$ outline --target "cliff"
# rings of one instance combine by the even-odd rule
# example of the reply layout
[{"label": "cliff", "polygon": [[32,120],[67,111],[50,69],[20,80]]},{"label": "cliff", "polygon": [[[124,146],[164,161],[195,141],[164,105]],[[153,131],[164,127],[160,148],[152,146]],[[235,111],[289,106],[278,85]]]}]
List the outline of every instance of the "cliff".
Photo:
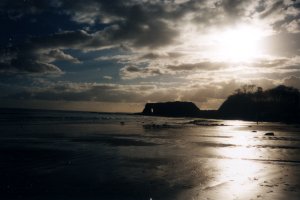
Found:
[{"label": "cliff", "polygon": [[194,117],[199,116],[200,112],[200,110],[194,103],[190,102],[181,102],[177,101],[176,102],[172,102],[152,103],[147,103],[142,113],[142,114],[146,115],[161,116],[180,117],[185,117],[189,116]]}]

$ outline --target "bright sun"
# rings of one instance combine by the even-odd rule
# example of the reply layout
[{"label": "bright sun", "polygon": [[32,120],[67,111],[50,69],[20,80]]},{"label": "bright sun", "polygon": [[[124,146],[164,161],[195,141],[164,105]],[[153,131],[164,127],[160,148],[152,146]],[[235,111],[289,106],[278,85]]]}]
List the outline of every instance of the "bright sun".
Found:
[{"label": "bright sun", "polygon": [[257,57],[261,54],[260,41],[263,36],[263,31],[257,28],[248,26],[240,26],[233,29],[228,29],[223,32],[216,35],[215,43],[217,51],[216,52],[217,56],[223,59],[226,59],[235,62],[250,61]]}]

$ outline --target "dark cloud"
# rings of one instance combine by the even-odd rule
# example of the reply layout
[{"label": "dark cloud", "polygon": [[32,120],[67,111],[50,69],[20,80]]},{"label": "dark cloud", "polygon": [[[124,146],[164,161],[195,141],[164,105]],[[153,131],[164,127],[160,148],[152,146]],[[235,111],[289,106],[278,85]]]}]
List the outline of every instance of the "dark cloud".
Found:
[{"label": "dark cloud", "polygon": [[223,69],[227,67],[228,67],[228,65],[227,63],[217,62],[199,62],[201,63],[197,63],[189,64],[190,63],[185,64],[175,65],[171,65],[167,66],[167,69],[174,71],[193,71],[202,70],[206,71]]},{"label": "dark cloud", "polygon": [[220,1],[219,5],[224,9],[225,13],[226,13],[230,16],[234,17],[239,16],[241,17],[244,16],[246,8],[251,4],[251,1],[243,0],[222,0],[224,1]]},{"label": "dark cloud", "polygon": [[[227,63],[219,62],[200,62],[198,63],[184,63],[177,65],[162,65],[160,66],[152,65],[145,67],[143,67],[131,65],[126,66],[120,70],[120,76],[124,79],[144,78],[154,76],[166,74],[176,74],[180,72],[187,72],[187,73],[203,71],[212,71],[217,70],[224,69],[229,66]],[[147,56],[155,56],[151,54]],[[156,54],[155,57],[157,56]]]},{"label": "dark cloud", "polygon": [[165,9],[165,5],[161,3],[157,3],[133,1],[122,1],[118,0],[112,1],[108,1],[104,0],[100,1],[93,0],[81,1],[70,1],[66,0],[61,2],[61,9],[62,9],[73,17],[71,18],[79,23],[89,23],[93,24],[96,23],[111,24],[107,31],[110,36],[110,40],[122,42],[127,41],[131,42],[134,46],[141,47],[148,47],[152,48],[166,45],[171,43],[174,38],[178,34],[176,30],[171,28],[165,21],[169,13]]},{"label": "dark cloud", "polygon": [[[67,61],[75,63],[79,63],[79,60],[71,55],[65,53],[61,49],[76,49],[85,50],[96,49],[104,47],[109,43],[102,37],[105,37],[104,34],[100,33],[89,34],[82,30],[78,31],[67,31],[54,34],[50,35],[46,37],[39,37],[33,38],[25,43],[17,47],[13,48],[6,49],[7,55],[14,55],[7,58],[5,61],[0,63],[2,73],[6,71],[13,72],[25,72],[34,73],[61,72],[58,66],[54,66],[53,61],[62,60]],[[2,62],[5,59],[1,59]]]},{"label": "dark cloud", "polygon": [[267,6],[266,7],[266,2],[264,0],[260,0],[256,6],[255,8],[256,12],[260,13],[264,11],[265,11],[265,10]]},{"label": "dark cloud", "polygon": [[264,18],[269,16],[275,12],[276,11],[280,9],[284,9],[287,7],[284,4],[284,2],[280,0],[281,1],[276,1],[264,12],[259,16],[262,18]]},{"label": "dark cloud", "polygon": [[[76,3],[68,1],[65,1],[65,6],[70,9],[74,19],[77,20],[76,16],[88,16],[92,19],[88,20],[94,23],[96,18],[99,23],[110,23],[115,25],[114,28],[109,29],[108,33],[110,36],[110,40],[122,42],[130,42],[133,46],[153,48],[166,45],[171,44],[173,40],[178,34],[177,30],[173,29],[164,21],[168,14],[162,4],[154,4],[147,2],[140,3],[136,1],[79,1]],[[82,22],[82,17],[77,22]]]},{"label": "dark cloud", "polygon": [[140,72],[144,70],[142,69],[141,69],[135,66],[128,66],[124,69],[128,72]]},{"label": "dark cloud", "polygon": [[148,22],[138,23],[140,22],[129,21],[125,23],[120,25],[117,30],[112,31],[112,40],[128,41],[132,43],[134,47],[140,47],[155,48],[171,44],[173,43],[175,37],[179,34],[178,31],[169,27],[166,22],[161,21],[149,20]]},{"label": "dark cloud", "polygon": [[137,66],[128,65],[120,69],[120,75],[122,78],[123,79],[130,79],[141,78],[145,78],[147,77],[161,75],[165,73],[158,67],[146,67],[142,68]]},{"label": "dark cloud", "polygon": [[158,59],[163,59],[167,58],[165,59],[172,58],[178,58],[184,55],[184,54],[176,52],[169,52],[163,53],[159,53],[149,52],[151,53],[147,53],[139,57],[139,59],[151,59],[149,60]]},{"label": "dark cloud", "polygon": [[46,87],[34,87],[26,88],[22,91],[15,94],[10,94],[4,97],[6,99],[29,100],[35,99],[36,100],[40,100],[61,101],[59,100],[68,101],[80,101],[119,102],[142,102],[143,97],[147,95],[147,91],[153,89],[153,86],[139,85],[133,85],[129,86],[114,84],[101,84],[81,83],[63,82],[59,82]]}]

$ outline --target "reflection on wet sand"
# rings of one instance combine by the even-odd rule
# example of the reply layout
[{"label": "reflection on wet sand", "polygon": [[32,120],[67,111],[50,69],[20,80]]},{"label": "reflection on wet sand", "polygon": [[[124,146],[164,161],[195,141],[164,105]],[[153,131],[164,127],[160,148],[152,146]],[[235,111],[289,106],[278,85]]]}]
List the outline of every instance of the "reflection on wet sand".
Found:
[{"label": "reflection on wet sand", "polygon": [[[89,200],[102,199],[177,199],[298,199],[299,195],[300,173],[299,165],[300,159],[300,141],[299,128],[292,126],[273,123],[264,123],[257,126],[254,122],[197,120],[197,123],[189,123],[192,119],[156,118],[142,118],[138,116],[123,118],[118,116],[117,120],[94,122],[70,122],[66,123],[51,121],[51,123],[37,120],[33,123],[28,122],[17,128],[14,123],[2,123],[0,127],[0,191],[0,199],[84,199]],[[264,136],[267,131],[275,132],[275,136]],[[126,123],[120,125],[121,120]]]},{"label": "reflection on wet sand", "polygon": [[[226,138],[226,143],[231,144],[213,150],[217,158],[215,161],[215,170],[214,177],[212,177],[206,187],[199,191],[197,196],[202,196],[197,199],[286,199],[287,197],[290,199],[297,199],[299,194],[300,179],[299,178],[300,172],[298,168],[299,160],[290,160],[282,152],[278,155],[273,155],[273,151],[277,146],[272,144],[272,138],[268,138],[268,139],[261,137],[262,140],[258,140],[257,137],[250,136],[242,132],[235,132],[235,134],[230,137]],[[219,128],[220,134],[221,136],[224,130]],[[272,158],[278,158],[278,156],[282,156],[277,161]],[[226,127],[227,131],[231,129]],[[272,148],[268,149],[271,145]],[[235,129],[235,127],[230,128]]]},{"label": "reflection on wet sand", "polygon": [[257,185],[253,184],[253,180],[254,181],[258,180],[257,175],[261,169],[261,165],[250,161],[230,159],[216,159],[217,171],[216,176],[212,182],[208,186],[204,191],[207,193],[204,195],[213,199],[251,199],[253,196],[253,191],[258,191],[259,189]]}]

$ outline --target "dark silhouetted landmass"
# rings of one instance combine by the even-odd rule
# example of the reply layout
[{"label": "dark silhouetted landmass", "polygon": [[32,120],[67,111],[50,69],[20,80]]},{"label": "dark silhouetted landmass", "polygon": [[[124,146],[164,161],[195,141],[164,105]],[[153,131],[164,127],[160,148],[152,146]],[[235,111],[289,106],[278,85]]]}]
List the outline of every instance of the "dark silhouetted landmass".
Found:
[{"label": "dark silhouetted landmass", "polygon": [[181,102],[177,101],[175,102],[171,102],[151,103],[147,103],[142,113],[142,114],[146,115],[163,116],[181,117],[188,116],[197,116],[200,114],[200,110],[194,103],[190,102]]},{"label": "dark silhouetted landmass", "polygon": [[300,94],[298,90],[292,87],[281,85],[269,90],[263,91],[261,87],[256,87],[253,85],[244,85],[241,89],[237,89],[234,94],[229,96],[225,102],[220,106],[219,110],[208,110],[204,111],[199,109],[193,102],[181,102],[177,101],[175,102],[153,103],[147,103],[142,113],[144,115],[162,116],[181,117],[195,117],[208,118],[231,119],[237,119],[259,121],[275,121],[296,122],[300,122]]},{"label": "dark silhouetted landmass", "polygon": [[295,121],[299,122],[300,104],[300,94],[298,90],[294,88],[281,85],[271,89],[264,91],[259,87],[254,93],[248,88],[242,90],[240,89],[236,90],[236,93],[228,97],[226,101],[222,104],[218,111],[219,116],[223,118],[236,119],[242,119],[264,121]]},{"label": "dark silhouetted landmass", "polygon": [[194,117],[213,118],[218,118],[218,111],[214,110],[200,110],[194,103],[190,102],[184,102],[176,101],[174,102],[167,102],[151,103],[147,103],[142,113],[141,114],[145,115],[174,117]]}]

